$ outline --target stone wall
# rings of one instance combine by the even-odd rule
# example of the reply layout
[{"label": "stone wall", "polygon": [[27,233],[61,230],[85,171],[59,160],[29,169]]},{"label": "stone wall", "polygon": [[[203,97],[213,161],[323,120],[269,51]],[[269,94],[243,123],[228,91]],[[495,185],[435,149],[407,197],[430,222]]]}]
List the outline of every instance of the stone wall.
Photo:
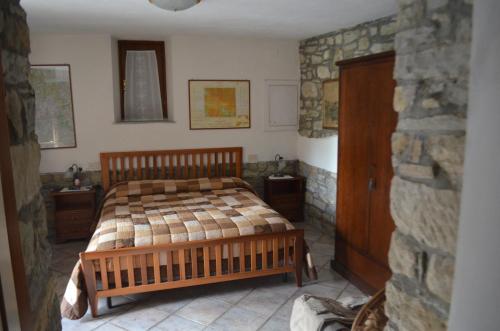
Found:
[{"label": "stone wall", "polygon": [[[41,191],[44,199],[47,212],[47,222],[50,236],[54,236],[54,203],[50,193],[51,191],[72,185],[72,180],[64,179],[64,173],[47,173],[40,175],[42,186]],[[243,163],[243,179],[250,183],[260,196],[263,197],[263,178],[277,172],[277,167],[276,162],[270,161],[265,162],[249,163]],[[85,178],[82,182],[83,185],[101,185],[101,171],[85,171]],[[297,174],[298,168],[298,161],[294,160],[287,160],[284,172],[293,175]],[[103,194],[102,190],[98,190],[98,199],[102,198]]]},{"label": "stone wall", "polygon": [[40,159],[40,150],[34,130],[34,93],[28,81],[29,66],[28,55],[30,51],[29,40],[29,31],[26,21],[26,14],[19,4],[19,0],[3,0],[0,4],[0,40],[4,79],[6,90],[6,104],[10,138],[16,201],[18,212],[20,232],[25,269],[28,284],[33,323],[33,330],[61,330],[59,305],[55,290],[55,284],[49,267],[51,260],[51,249],[47,239],[47,229],[45,209],[40,190],[41,185],[38,170]]},{"label": "stone wall", "polygon": [[412,0],[399,0],[398,31],[395,42],[397,54],[395,72],[397,83],[394,99],[394,109],[400,113],[397,128],[392,138],[393,162],[395,173],[391,190],[391,211],[397,228],[392,237],[389,259],[393,275],[386,288],[387,294],[386,311],[391,321],[385,330],[446,330],[451,296],[457,234],[464,148],[468,89],[468,76],[471,28],[472,0],[438,1]]},{"label": "stone wall", "polygon": [[336,207],[336,189],[337,181],[336,174],[320,168],[312,166],[300,160],[298,169],[298,173],[306,178],[306,187],[304,213],[306,221],[310,223],[317,228],[322,230],[334,236],[335,227]]},{"label": "stone wall", "polygon": [[339,72],[335,62],[346,59],[378,53],[393,49],[396,26],[395,17],[386,17],[349,28],[340,30],[301,41],[299,50],[300,54],[301,88],[299,134],[303,136],[315,138],[326,137],[336,134],[337,130],[323,129],[322,108],[322,81],[338,78]]}]

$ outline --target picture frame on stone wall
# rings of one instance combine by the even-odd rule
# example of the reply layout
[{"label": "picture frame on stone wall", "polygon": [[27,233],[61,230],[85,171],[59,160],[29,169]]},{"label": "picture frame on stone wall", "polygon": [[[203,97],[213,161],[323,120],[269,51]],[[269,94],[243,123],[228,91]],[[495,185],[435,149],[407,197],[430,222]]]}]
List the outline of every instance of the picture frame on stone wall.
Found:
[{"label": "picture frame on stone wall", "polygon": [[338,130],[339,99],[339,80],[337,79],[323,81],[322,86],[323,97],[322,100],[323,124],[323,129],[329,129]]},{"label": "picture frame on stone wall", "polygon": [[73,148],[77,147],[76,139],[71,79],[71,69],[69,64],[37,64],[31,66],[29,79],[35,93],[35,129],[41,149]]}]

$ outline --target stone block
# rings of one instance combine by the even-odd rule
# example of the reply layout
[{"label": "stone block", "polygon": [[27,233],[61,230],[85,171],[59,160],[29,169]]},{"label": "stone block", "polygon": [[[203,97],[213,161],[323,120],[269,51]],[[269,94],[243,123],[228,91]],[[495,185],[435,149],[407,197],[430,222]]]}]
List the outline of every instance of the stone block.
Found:
[{"label": "stone block", "polygon": [[330,71],[328,67],[326,66],[319,66],[317,69],[317,74],[318,78],[323,79],[331,78],[330,77]]},{"label": "stone block", "polygon": [[369,39],[367,37],[363,37],[359,40],[358,45],[359,50],[367,50],[369,48],[370,44]]},{"label": "stone block", "polygon": [[446,331],[447,326],[446,321],[441,318],[438,313],[424,303],[422,299],[411,295],[394,286],[393,282],[388,282],[386,286],[386,294],[387,300],[385,306],[385,311],[392,323],[396,324],[399,330],[416,331]]},{"label": "stone block", "polygon": [[404,235],[400,232],[396,230],[392,235],[389,254],[389,264],[393,273],[397,274],[401,274],[409,278],[417,279],[422,272],[421,268],[421,264],[423,253],[416,242],[411,238]]},{"label": "stone block", "polygon": [[357,39],[358,39],[360,34],[359,30],[350,30],[343,33],[343,39],[345,44],[347,44],[351,43]]},{"label": "stone block", "polygon": [[430,291],[449,304],[451,301],[452,287],[453,281],[455,259],[449,256],[442,256],[434,254],[430,258],[425,282]]},{"label": "stone block", "polygon": [[335,38],[335,44],[337,45],[341,45],[343,42],[343,38],[342,33],[341,35],[340,33],[336,35]]},{"label": "stone block", "polygon": [[20,99],[17,93],[14,89],[9,88],[6,92],[6,98],[7,116],[13,128],[13,133],[11,130],[11,140],[15,140],[10,143],[19,143],[23,137],[24,133],[24,128],[22,119],[23,117],[23,107]]},{"label": "stone block", "polygon": [[320,56],[316,55],[312,55],[311,58],[311,63],[314,64],[321,64],[319,63],[323,62],[323,58]]},{"label": "stone block", "polygon": [[455,254],[458,225],[458,221],[460,201],[460,194],[454,190],[436,189],[423,184],[419,184],[404,180],[397,176],[392,179],[390,198],[391,213],[397,227],[404,234],[413,236],[418,241],[428,246],[451,254]]},{"label": "stone block", "polygon": [[435,178],[433,167],[428,165],[410,164],[400,164],[398,167],[398,172],[400,176],[408,177],[416,179],[431,180]]},{"label": "stone block", "polygon": [[409,158],[411,162],[417,163],[419,162],[422,155],[423,143],[421,138],[417,137],[416,137],[412,140],[411,145],[410,154]]},{"label": "stone block", "polygon": [[391,22],[385,24],[380,27],[380,34],[383,36],[394,35],[396,31],[396,26],[397,28],[396,22]]},{"label": "stone block", "polygon": [[39,173],[40,155],[40,151],[38,143],[35,141],[31,141],[21,145],[15,145],[10,147],[13,174],[16,200],[18,210],[25,204],[29,203],[39,192],[41,185]]},{"label": "stone block", "polygon": [[427,152],[439,165],[447,174],[453,184],[460,185],[462,180],[463,172],[465,141],[465,136],[445,135],[433,135],[428,138],[426,146]]},{"label": "stone block", "polygon": [[5,19],[5,32],[4,36],[5,43],[4,47],[16,52],[17,53],[23,55],[28,55],[30,48],[29,35],[29,31],[28,26],[25,19],[21,19],[15,16],[7,16]]},{"label": "stone block", "polygon": [[307,82],[303,83],[301,89],[303,98],[316,98],[318,95],[318,90],[316,84],[315,84],[312,82]]},{"label": "stone block", "polygon": [[401,157],[402,155],[406,150],[409,144],[410,140],[410,138],[408,134],[401,132],[394,132],[391,139],[391,143],[393,155],[397,157]]},{"label": "stone block", "polygon": [[416,93],[416,85],[401,85],[396,87],[394,91],[393,104],[394,110],[397,112],[402,112],[409,109],[413,104],[415,99]]},{"label": "stone block", "polygon": [[399,119],[397,126],[397,131],[425,131],[429,132],[434,131],[440,132],[445,131],[458,131],[463,132],[465,129],[465,119],[460,117],[449,115],[440,115],[418,119],[414,118],[407,118]]},{"label": "stone block", "polygon": [[430,109],[439,108],[440,106],[439,102],[436,99],[432,98],[427,98],[423,100],[422,101],[422,107],[426,109]]}]

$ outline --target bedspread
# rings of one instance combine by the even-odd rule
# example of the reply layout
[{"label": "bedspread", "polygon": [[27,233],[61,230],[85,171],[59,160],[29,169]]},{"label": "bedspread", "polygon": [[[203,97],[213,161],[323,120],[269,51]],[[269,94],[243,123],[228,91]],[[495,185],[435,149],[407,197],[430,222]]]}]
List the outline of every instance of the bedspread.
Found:
[{"label": "bedspread", "polygon": [[[103,200],[99,221],[86,251],[97,251],[200,240],[233,237],[274,232],[282,232],[294,228],[291,223],[258,198],[249,184],[238,178],[201,178],[185,180],[153,180],[131,181],[119,183],[112,187]],[[81,318],[87,310],[87,297],[81,265],[79,261],[73,271],[61,304],[62,317],[73,319]]]}]

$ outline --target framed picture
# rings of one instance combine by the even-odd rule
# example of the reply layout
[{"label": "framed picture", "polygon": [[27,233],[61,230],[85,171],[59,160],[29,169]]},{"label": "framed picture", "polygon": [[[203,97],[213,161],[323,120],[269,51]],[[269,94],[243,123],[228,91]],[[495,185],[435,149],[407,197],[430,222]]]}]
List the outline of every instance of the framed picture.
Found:
[{"label": "framed picture", "polygon": [[323,128],[328,129],[338,129],[338,123],[339,101],[339,83],[338,79],[334,80],[327,80],[323,82]]},{"label": "framed picture", "polygon": [[189,80],[189,98],[190,130],[207,129],[227,129],[250,128],[250,80]]},{"label": "framed picture", "polygon": [[72,148],[76,147],[76,140],[73,110],[71,79],[70,67],[67,63],[62,65],[32,65],[30,73],[30,81],[35,93],[35,129],[41,149],[68,148]]}]

